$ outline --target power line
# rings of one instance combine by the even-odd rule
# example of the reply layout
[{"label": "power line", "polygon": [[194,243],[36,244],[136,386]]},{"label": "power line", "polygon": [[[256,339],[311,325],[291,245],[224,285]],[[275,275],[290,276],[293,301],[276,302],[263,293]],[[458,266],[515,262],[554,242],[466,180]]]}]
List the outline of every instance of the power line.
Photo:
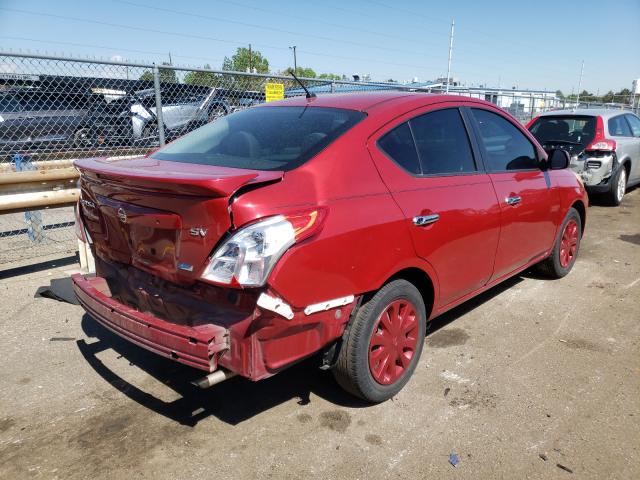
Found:
[{"label": "power line", "polygon": [[146,4],[142,4],[126,0],[111,0],[115,2],[167,13],[192,17],[239,25],[247,27],[259,29],[303,37],[312,38],[342,44],[347,44],[372,49],[394,52],[406,53],[423,56],[424,52],[413,51],[402,48],[393,48],[374,45],[366,43],[338,39],[326,36],[304,33],[256,24],[225,18],[190,12],[182,10],[178,10]]},{"label": "power line", "polygon": [[[420,17],[431,22],[435,22],[434,17],[425,15],[423,13],[412,10],[401,8],[395,5],[391,5],[377,0],[368,0],[369,3],[383,7],[397,12],[401,12],[414,17]],[[488,32],[474,28],[465,26],[463,31],[476,33],[495,39],[496,35],[496,31]],[[509,44],[518,44],[534,50],[539,53],[540,49],[539,45],[534,45],[521,42],[512,38],[508,39]],[[437,18],[438,21],[444,22],[448,22],[448,20],[443,18]],[[482,43],[474,40],[474,44]],[[558,51],[553,51],[554,55],[556,55]],[[547,51],[551,53],[548,49]]]},{"label": "power line", "polygon": [[[330,22],[314,17],[313,20],[314,24],[320,24],[336,28],[340,28],[350,31],[357,31],[361,32],[386,38],[415,42],[417,39],[403,36],[394,35],[379,31],[367,29],[352,25],[347,25]],[[231,0],[218,0],[218,3],[224,3],[255,11],[276,15],[280,17],[285,17],[299,20],[310,21],[308,16],[295,15],[286,12],[264,8],[259,6],[249,5]],[[435,34],[440,34],[440,32],[428,32]]]},{"label": "power line", "polygon": [[[167,52],[161,52],[141,50],[120,47],[88,44],[50,40],[39,39],[24,37],[20,37],[0,35],[0,38],[11,40],[26,41],[31,42],[51,44],[63,45],[87,48],[109,50],[115,52],[127,52],[152,55],[165,56]],[[187,58],[201,60],[209,62],[221,62],[223,59],[215,59],[207,57],[180,55],[174,55],[173,56],[181,58]]]}]

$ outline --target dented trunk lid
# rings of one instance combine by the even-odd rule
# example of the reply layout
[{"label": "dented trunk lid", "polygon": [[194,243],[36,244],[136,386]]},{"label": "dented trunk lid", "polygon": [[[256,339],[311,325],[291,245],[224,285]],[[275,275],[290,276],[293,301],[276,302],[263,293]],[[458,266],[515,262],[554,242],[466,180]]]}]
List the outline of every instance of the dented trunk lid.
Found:
[{"label": "dented trunk lid", "polygon": [[283,171],[263,171],[171,162],[142,157],[143,158],[109,160],[105,158],[76,160],[75,165],[81,172],[80,208],[82,220],[94,246],[96,255],[104,259],[134,266],[170,281],[183,284],[190,284],[199,277],[213,249],[221,238],[233,226],[229,211],[230,198],[243,186],[270,183],[282,179]]}]

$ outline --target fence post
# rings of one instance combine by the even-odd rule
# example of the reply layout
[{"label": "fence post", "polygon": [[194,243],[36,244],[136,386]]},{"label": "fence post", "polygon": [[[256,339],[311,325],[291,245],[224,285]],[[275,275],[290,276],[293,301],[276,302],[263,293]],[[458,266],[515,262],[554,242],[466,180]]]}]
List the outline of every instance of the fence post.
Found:
[{"label": "fence post", "polygon": [[533,93],[531,93],[530,96],[530,103],[529,101],[530,107],[530,120],[532,120],[534,116],[534,100]]},{"label": "fence post", "polygon": [[163,117],[162,106],[161,89],[160,74],[160,70],[158,66],[154,64],[153,74],[154,78],[155,101],[156,105],[156,115],[158,131],[158,137],[160,146],[165,146],[165,135]]}]

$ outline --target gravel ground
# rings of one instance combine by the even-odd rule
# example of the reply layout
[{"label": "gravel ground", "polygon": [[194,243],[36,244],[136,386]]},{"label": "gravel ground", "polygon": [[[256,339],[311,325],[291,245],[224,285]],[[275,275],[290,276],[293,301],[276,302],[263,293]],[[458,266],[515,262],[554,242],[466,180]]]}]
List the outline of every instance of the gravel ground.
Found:
[{"label": "gravel ground", "polygon": [[[0,344],[5,355],[0,372],[0,479],[46,478],[179,479],[214,478],[564,478],[640,478],[640,188],[630,193],[620,208],[591,206],[580,256],[570,276],[553,282],[526,272],[445,315],[431,325],[422,359],[410,384],[392,401],[368,407],[340,391],[329,374],[306,362],[258,384],[237,377],[206,391],[199,391],[187,383],[199,373],[125,343],[95,323],[77,306],[33,296],[37,288],[56,278],[65,278],[74,261],[68,258],[24,269],[0,272]],[[451,452],[461,460],[455,469],[449,462]]]}]

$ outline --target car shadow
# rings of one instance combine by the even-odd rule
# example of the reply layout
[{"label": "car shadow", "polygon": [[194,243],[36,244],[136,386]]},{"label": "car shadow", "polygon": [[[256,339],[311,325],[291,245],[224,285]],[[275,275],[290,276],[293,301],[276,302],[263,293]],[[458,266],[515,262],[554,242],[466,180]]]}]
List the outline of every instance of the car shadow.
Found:
[{"label": "car shadow", "polygon": [[[354,408],[366,407],[370,405],[346,393],[335,383],[330,372],[318,369],[319,361],[316,357],[305,360],[270,378],[257,382],[238,377],[232,378],[211,388],[203,390],[189,383],[203,376],[204,372],[181,364],[152,353],[125,340],[110,331],[85,314],[82,319],[81,326],[86,335],[98,340],[90,343],[80,340],[76,342],[78,349],[88,363],[103,379],[132,400],[157,413],[186,426],[194,426],[201,420],[209,416],[213,416],[231,425],[235,425],[296,397],[299,405],[309,404],[312,393],[336,405]],[[134,385],[105,365],[96,355],[107,349],[112,349],[131,365],[139,368],[178,394],[179,398],[169,402],[162,400]]]},{"label": "car shadow", "polygon": [[[363,408],[372,405],[348,394],[337,385],[329,371],[318,369],[319,359],[313,356],[267,379],[255,382],[236,376],[205,391],[189,383],[202,376],[203,372],[151,353],[117,336],[85,314],[82,319],[81,326],[86,336],[97,340],[90,343],[80,339],[76,343],[79,350],[93,370],[113,387],[137,403],[169,419],[184,425],[193,427],[200,421],[211,416],[231,425],[236,425],[293,398],[297,398],[298,405],[310,404],[312,393],[335,405],[352,408]],[[131,383],[108,367],[98,358],[98,354],[107,349],[112,349],[131,365],[139,368],[178,394],[178,398],[172,401],[165,401]],[[522,276],[516,276],[466,302],[431,321],[427,329],[428,336],[524,280]]]},{"label": "car shadow", "polygon": [[[589,207],[594,206],[600,207],[604,207],[619,208],[613,205],[608,198],[606,194],[589,194]],[[637,189],[640,189],[640,185],[635,185],[635,186],[627,188],[626,193],[625,191],[625,196]],[[623,198],[623,203],[625,201]]]},{"label": "car shadow", "polygon": [[508,279],[452,309],[435,318],[428,323],[426,332],[428,337],[476,308],[518,284],[526,278],[539,278],[534,270],[530,270],[522,273]]}]

